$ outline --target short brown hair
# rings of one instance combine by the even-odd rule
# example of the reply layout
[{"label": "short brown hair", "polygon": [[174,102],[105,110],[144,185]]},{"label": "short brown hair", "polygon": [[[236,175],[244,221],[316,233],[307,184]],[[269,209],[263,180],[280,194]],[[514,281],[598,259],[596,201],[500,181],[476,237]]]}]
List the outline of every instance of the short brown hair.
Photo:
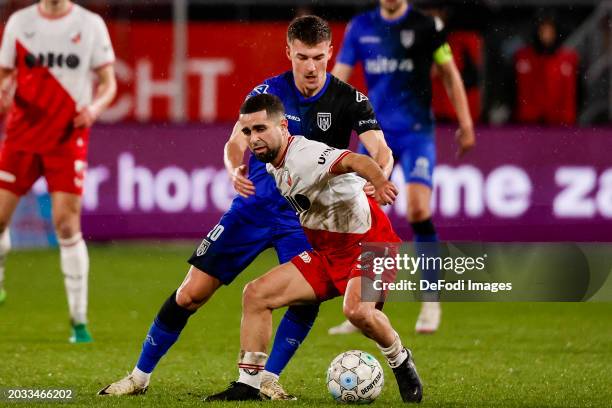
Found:
[{"label": "short brown hair", "polygon": [[305,16],[297,17],[290,23],[287,32],[287,40],[289,44],[296,39],[309,46],[313,46],[325,41],[331,41],[332,35],[329,24],[323,19],[314,15],[307,15]]},{"label": "short brown hair", "polygon": [[285,110],[282,101],[276,96],[272,94],[260,94],[250,97],[245,100],[240,108],[240,114],[248,114],[258,112],[264,110],[266,111],[268,118],[278,115],[284,117]]}]

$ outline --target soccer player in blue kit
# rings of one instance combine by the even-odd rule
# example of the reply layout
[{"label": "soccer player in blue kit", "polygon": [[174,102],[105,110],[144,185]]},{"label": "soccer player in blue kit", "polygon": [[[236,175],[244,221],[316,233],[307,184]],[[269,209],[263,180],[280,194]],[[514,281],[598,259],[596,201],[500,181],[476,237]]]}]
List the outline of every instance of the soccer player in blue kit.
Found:
[{"label": "soccer player in blue kit", "polygon": [[[182,284],[163,304],[148,332],[137,365],[129,375],[101,390],[100,395],[132,395],[144,393],[147,389],[152,371],[163,356],[176,341],[190,316],[201,306],[208,301],[219,287],[229,284],[266,248],[275,248],[280,263],[284,263],[310,247],[297,217],[295,207],[301,203],[290,202],[280,195],[273,179],[266,171],[265,164],[251,156],[247,167],[242,162],[248,145],[237,123],[225,147],[224,158],[226,168],[231,174],[234,187],[239,194],[233,201],[230,209],[212,229],[188,261],[192,265]],[[332,54],[330,26],[322,19],[315,16],[305,16],[296,19],[289,25],[287,33],[287,55],[292,64],[292,70],[267,80],[253,89],[249,96],[266,93],[277,95],[285,105],[289,131],[338,148],[347,149],[353,129],[358,134],[362,144],[388,177],[391,172],[393,163],[391,151],[386,143],[367,97],[350,86],[327,73],[327,64]],[[284,391],[278,381],[278,377],[310,330],[318,312],[318,305],[290,306],[279,325],[270,355],[262,375],[261,397],[273,399],[296,399]],[[375,189],[371,186],[365,186],[366,193],[372,194]],[[248,377],[248,369],[240,374]]]},{"label": "soccer player in blue kit", "polygon": [[[462,155],[475,145],[475,136],[464,86],[446,39],[443,22],[438,18],[432,18],[413,8],[407,0],[380,0],[380,7],[355,17],[348,25],[342,47],[331,74],[347,82],[356,63],[362,62],[369,95],[388,144],[402,168],[407,185],[408,209],[407,218],[412,228],[417,253],[428,253],[435,250],[435,245],[427,243],[439,241],[432,221],[430,206],[433,170],[436,162],[433,115],[431,109],[431,68],[434,61],[441,75],[446,90],[457,114],[459,126],[455,136],[459,146],[458,157]],[[439,328],[441,309],[435,293],[431,293],[432,299],[423,303],[415,330],[420,333],[433,333]],[[340,325],[330,329],[330,334],[341,334],[358,330],[346,321]],[[424,278],[430,281],[437,280],[437,270],[424,270]]]}]

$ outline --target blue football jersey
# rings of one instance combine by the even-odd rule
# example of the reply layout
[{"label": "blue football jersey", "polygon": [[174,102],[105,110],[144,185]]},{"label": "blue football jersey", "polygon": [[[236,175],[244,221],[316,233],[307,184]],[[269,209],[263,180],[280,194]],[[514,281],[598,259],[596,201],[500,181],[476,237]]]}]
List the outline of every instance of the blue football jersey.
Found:
[{"label": "blue football jersey", "polygon": [[[334,147],[344,149],[348,148],[352,132],[355,131],[358,135],[370,130],[380,130],[379,126],[368,98],[351,86],[328,74],[323,88],[316,95],[307,98],[300,93],[295,84],[292,72],[288,71],[280,75],[268,79],[253,89],[247,97],[265,93],[273,94],[279,97],[284,105],[290,134],[304,136],[310,139],[322,142]],[[256,194],[246,198],[237,195],[231,207],[239,210],[249,208],[249,213],[261,220],[268,216],[277,218],[282,222],[298,223],[295,211],[277,190],[274,180],[267,172],[264,164],[251,154],[249,160],[249,179],[255,184]]]},{"label": "blue football jersey", "polygon": [[404,15],[392,21],[383,19],[378,8],[355,17],[347,27],[344,40],[337,61],[352,66],[359,62],[362,63],[368,88],[368,95],[374,108],[383,130],[425,133],[432,133],[434,121],[431,109],[431,83],[430,74],[434,52],[446,43],[446,36],[441,21],[428,16],[410,6]]}]

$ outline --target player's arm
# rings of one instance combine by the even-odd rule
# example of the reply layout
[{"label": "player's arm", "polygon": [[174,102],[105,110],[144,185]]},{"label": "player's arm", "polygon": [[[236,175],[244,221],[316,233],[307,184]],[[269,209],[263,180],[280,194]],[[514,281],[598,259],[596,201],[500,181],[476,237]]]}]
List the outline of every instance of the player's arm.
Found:
[{"label": "player's arm", "polygon": [[90,105],[80,110],[74,120],[74,127],[90,127],[104,110],[110,105],[116,95],[117,89],[117,85],[114,68],[112,64],[108,64],[94,70],[98,84],[95,91],[94,99]]},{"label": "player's arm", "polygon": [[224,164],[226,169],[231,176],[233,186],[236,192],[245,198],[255,193],[255,186],[247,177],[247,167],[243,162],[244,158],[244,154],[248,147],[247,140],[241,132],[238,121],[236,123],[229,138],[224,147]]},{"label": "player's arm", "polygon": [[391,149],[388,146],[385,140],[382,130],[370,130],[360,134],[359,137],[361,142],[364,146],[373,160],[380,166],[385,176],[389,178],[393,169],[393,157]]},{"label": "player's arm", "polygon": [[344,82],[348,82],[352,74],[353,68],[352,66],[345,63],[340,62],[336,62],[331,72],[331,74],[338,78],[339,79]]},{"label": "player's arm", "polygon": [[343,156],[342,159],[336,162],[330,172],[336,174],[342,174],[354,172],[368,181],[374,186],[375,190],[374,197],[379,204],[383,205],[392,204],[398,193],[397,187],[391,182],[387,178],[378,164],[371,158],[365,155],[354,153],[348,153]]},{"label": "player's arm", "polygon": [[10,107],[12,103],[13,94],[14,88],[14,77],[15,69],[4,67],[0,67],[0,114],[4,114]]},{"label": "player's arm", "polygon": [[449,45],[446,43],[434,52],[434,59],[437,64],[444,86],[457,115],[459,124],[459,128],[456,134],[456,139],[459,145],[457,154],[459,158],[475,145],[475,137],[473,124],[470,112],[465,89],[460,73],[453,59]]}]

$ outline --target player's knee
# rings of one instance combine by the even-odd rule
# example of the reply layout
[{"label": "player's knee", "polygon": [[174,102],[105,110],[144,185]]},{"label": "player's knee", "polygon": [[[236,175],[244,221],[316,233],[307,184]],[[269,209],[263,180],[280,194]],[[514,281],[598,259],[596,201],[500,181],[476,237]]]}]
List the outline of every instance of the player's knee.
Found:
[{"label": "player's knee", "polygon": [[183,308],[191,311],[195,311],[205,303],[210,297],[203,293],[199,293],[187,287],[180,287],[176,293],[176,301],[177,305]]},{"label": "player's knee", "polygon": [[54,218],[54,228],[57,234],[60,239],[67,239],[72,237],[79,233],[80,229],[78,223],[72,217],[68,216],[59,216]]},{"label": "player's knee", "polygon": [[411,202],[409,206],[408,213],[408,219],[410,223],[419,222],[430,218],[431,214],[429,207],[420,203],[416,202]]},{"label": "player's knee", "polygon": [[356,303],[347,302],[343,307],[343,312],[346,318],[355,326],[363,330],[364,327],[367,326],[369,314],[368,308],[364,306],[361,302],[354,302]]},{"label": "player's knee", "polygon": [[250,309],[258,309],[267,307],[265,295],[261,284],[258,279],[254,281],[250,282],[244,287],[242,300],[243,306],[243,310]]}]

